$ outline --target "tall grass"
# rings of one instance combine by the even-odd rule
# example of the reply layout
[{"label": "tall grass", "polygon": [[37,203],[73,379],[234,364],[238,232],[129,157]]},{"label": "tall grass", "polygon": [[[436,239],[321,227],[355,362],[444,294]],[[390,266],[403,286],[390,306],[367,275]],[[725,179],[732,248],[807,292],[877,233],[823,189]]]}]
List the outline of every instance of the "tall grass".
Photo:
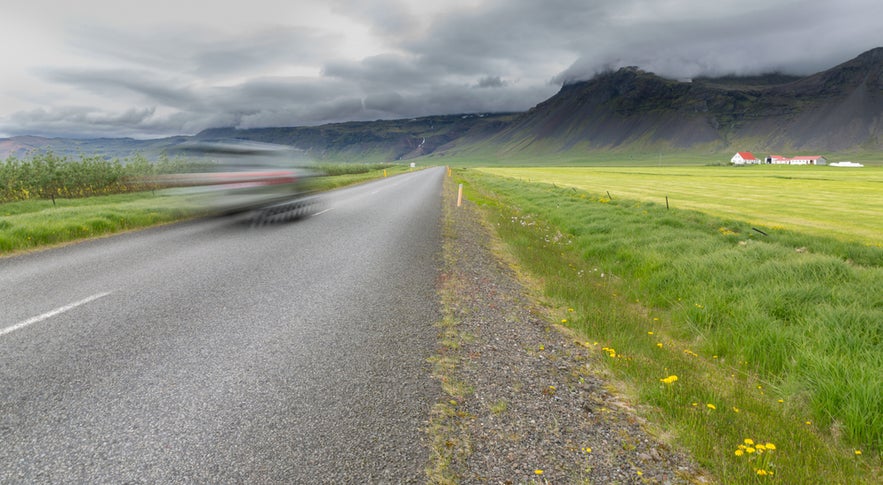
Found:
[{"label": "tall grass", "polygon": [[191,171],[197,165],[181,159],[173,159],[163,156],[158,161],[152,162],[139,155],[123,160],[109,160],[96,156],[81,156],[78,160],[48,152],[37,152],[24,159],[11,157],[0,163],[0,203],[39,199],[78,198],[134,192],[153,188],[149,181],[153,175]]},{"label": "tall grass", "polygon": [[[690,211],[667,210],[665,205],[617,198],[611,200],[608,195],[500,178],[468,170],[462,172],[468,196],[491,208],[500,232],[525,269],[538,276],[553,307],[574,309],[566,318],[595,347],[618,379],[622,379],[655,420],[673,433],[725,483],[747,483],[757,478],[745,458],[735,456],[736,447],[746,438],[776,443],[774,478],[789,483],[873,483],[883,447],[883,298],[883,249],[864,244],[767,228]],[[659,380],[675,374],[679,379],[668,384]],[[752,228],[767,229],[765,237]]]}]

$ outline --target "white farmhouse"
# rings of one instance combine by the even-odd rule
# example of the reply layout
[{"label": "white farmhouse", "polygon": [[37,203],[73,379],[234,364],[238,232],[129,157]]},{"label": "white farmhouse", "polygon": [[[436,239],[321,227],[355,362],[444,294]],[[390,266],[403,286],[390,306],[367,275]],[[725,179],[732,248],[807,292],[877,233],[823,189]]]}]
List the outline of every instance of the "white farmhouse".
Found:
[{"label": "white farmhouse", "polygon": [[754,156],[751,152],[738,152],[731,158],[731,162],[735,165],[758,164],[762,162]]}]

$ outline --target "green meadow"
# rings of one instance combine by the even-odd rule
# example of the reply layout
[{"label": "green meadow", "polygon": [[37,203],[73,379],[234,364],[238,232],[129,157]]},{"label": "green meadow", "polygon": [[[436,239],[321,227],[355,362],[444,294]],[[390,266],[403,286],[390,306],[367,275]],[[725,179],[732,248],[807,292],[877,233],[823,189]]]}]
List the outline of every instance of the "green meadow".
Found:
[{"label": "green meadow", "polygon": [[851,171],[827,167],[698,167],[488,168],[455,170],[455,176],[465,185],[467,198],[482,206],[524,273],[538,286],[553,318],[576,330],[632,405],[648,418],[661,437],[690,451],[721,483],[876,483],[880,472],[883,431],[883,231],[883,170],[876,168]]},{"label": "green meadow", "polygon": [[[123,232],[177,221],[198,216],[202,213],[197,205],[191,204],[185,196],[170,195],[160,190],[79,197],[32,198],[12,202],[0,203],[0,256]],[[346,164],[321,166],[329,175],[318,179],[310,185],[315,190],[326,190],[409,171],[406,166],[386,164]],[[46,192],[39,183],[35,182],[32,194]],[[108,172],[103,165],[96,173],[103,174]]]},{"label": "green meadow", "polygon": [[730,218],[776,230],[783,229],[858,241],[873,245],[883,245],[883,167],[847,168],[786,166],[701,167],[496,168],[482,169],[488,173],[593,192],[615,199],[626,199],[665,205],[667,199],[670,208],[694,210],[724,218]]}]

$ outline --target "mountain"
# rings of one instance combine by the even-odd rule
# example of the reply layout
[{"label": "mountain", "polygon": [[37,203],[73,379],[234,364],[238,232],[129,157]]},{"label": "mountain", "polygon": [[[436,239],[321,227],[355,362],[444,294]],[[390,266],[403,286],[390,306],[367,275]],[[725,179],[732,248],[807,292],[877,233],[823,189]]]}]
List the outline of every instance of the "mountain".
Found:
[{"label": "mountain", "polygon": [[464,140],[483,139],[508,125],[519,113],[495,113],[491,114],[466,114],[435,116],[408,119],[337,123],[318,126],[261,128],[250,129],[216,128],[205,130],[193,136],[181,136],[147,140],[139,140],[128,138],[74,139],[19,136],[0,140],[0,160],[13,156],[21,158],[32,152],[50,151],[59,155],[74,157],[82,155],[124,159],[138,153],[152,160],[164,153],[174,156],[179,144],[189,141],[216,141],[238,139],[295,146],[306,151],[314,159],[322,161],[387,161],[406,160],[429,154]]},{"label": "mountain", "polygon": [[338,123],[311,127],[291,127],[242,129],[226,128],[205,130],[194,137],[200,140],[210,140],[234,138],[269,143],[292,145],[305,150],[316,160],[355,161],[391,161],[412,159],[447,149],[459,142],[470,139],[483,139],[499,131],[517,117],[518,113],[495,113],[491,114],[469,114],[434,116],[409,119]]},{"label": "mountain", "polygon": [[757,76],[749,78],[734,77],[680,81],[665,79],[635,67],[628,67],[599,75],[591,80],[564,85],[556,95],[530,110],[490,140],[509,152],[530,151],[610,150],[689,149],[700,148],[712,151],[753,150],[810,150],[826,152],[859,149],[880,149],[883,145],[883,48],[876,48],[829,70],[803,78],[780,75]]},{"label": "mountain", "polygon": [[320,126],[247,129],[219,128],[206,130],[192,137],[175,137],[153,140],[111,139],[79,140],[20,137],[0,139],[0,159],[38,149],[69,155],[81,154],[123,158],[138,152],[151,159],[187,140],[240,139],[297,146],[319,161],[389,161],[474,152],[493,157],[563,153],[574,155],[594,151],[650,152],[695,150],[712,154],[748,150],[764,152],[829,152],[883,149],[883,48],[875,48],[831,69],[806,77],[775,74],[747,77],[698,78],[688,81],[670,80],[632,66],[600,74],[590,80],[565,84],[556,95],[523,113],[445,115],[409,119],[327,124]]}]

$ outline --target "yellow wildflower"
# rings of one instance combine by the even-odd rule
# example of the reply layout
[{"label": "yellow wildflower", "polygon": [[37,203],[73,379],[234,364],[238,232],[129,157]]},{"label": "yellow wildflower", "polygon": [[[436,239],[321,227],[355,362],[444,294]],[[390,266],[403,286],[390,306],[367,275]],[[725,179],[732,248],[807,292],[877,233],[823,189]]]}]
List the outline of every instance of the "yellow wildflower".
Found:
[{"label": "yellow wildflower", "polygon": [[671,375],[665,378],[659,380],[666,384],[671,384],[679,379],[676,375]]},{"label": "yellow wildflower", "polygon": [[768,450],[772,450],[770,451],[776,450],[776,446],[772,443],[766,443],[765,446]]},{"label": "yellow wildflower", "polygon": [[862,455],[862,451],[857,449],[855,451],[855,455]]},{"label": "yellow wildflower", "polygon": [[747,438],[743,441],[745,445],[754,445],[753,439]]},{"label": "yellow wildflower", "polygon": [[765,476],[769,473],[764,469],[758,469],[756,473],[760,476]]},{"label": "yellow wildflower", "polygon": [[742,449],[738,449],[736,450],[735,451],[735,455],[739,457],[743,456],[744,452]]},{"label": "yellow wildflower", "polygon": [[716,406],[713,404],[709,403],[705,405],[707,406],[707,408],[714,410],[716,410]]},{"label": "yellow wildflower", "polygon": [[541,475],[543,474],[543,470],[541,469],[536,469],[534,473],[537,475]]}]

